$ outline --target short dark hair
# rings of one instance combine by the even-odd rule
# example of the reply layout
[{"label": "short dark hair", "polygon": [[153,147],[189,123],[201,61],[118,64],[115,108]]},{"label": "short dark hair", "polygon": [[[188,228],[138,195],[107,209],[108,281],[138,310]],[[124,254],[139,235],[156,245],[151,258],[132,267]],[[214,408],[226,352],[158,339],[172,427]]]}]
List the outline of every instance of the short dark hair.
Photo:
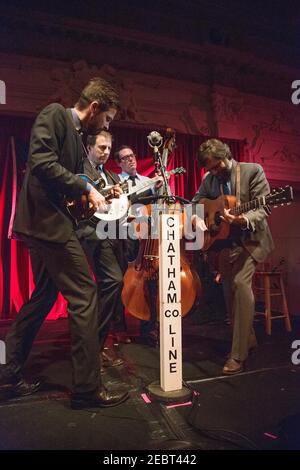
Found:
[{"label": "short dark hair", "polygon": [[232,156],[229,146],[217,139],[212,138],[202,143],[199,148],[197,158],[198,162],[201,167],[205,166],[208,159],[212,157],[222,160],[226,159],[231,160]]},{"label": "short dark hair", "polygon": [[87,146],[94,146],[96,142],[97,137],[100,135],[101,135],[107,138],[107,137],[111,139],[111,141],[113,140],[113,136],[112,135],[109,131],[105,130],[101,130],[98,134],[90,135],[87,136],[87,142],[86,140]]},{"label": "short dark hair", "polygon": [[110,108],[120,109],[119,93],[115,87],[110,83],[104,79],[100,77],[96,77],[91,79],[82,91],[78,100],[75,106],[80,110],[84,109],[93,101],[97,101],[99,104],[101,112],[106,111]]},{"label": "short dark hair", "polygon": [[114,160],[120,161],[120,157],[119,154],[121,150],[125,149],[129,148],[127,149],[133,150],[131,146],[127,145],[123,145],[119,147],[118,147],[114,154]]}]

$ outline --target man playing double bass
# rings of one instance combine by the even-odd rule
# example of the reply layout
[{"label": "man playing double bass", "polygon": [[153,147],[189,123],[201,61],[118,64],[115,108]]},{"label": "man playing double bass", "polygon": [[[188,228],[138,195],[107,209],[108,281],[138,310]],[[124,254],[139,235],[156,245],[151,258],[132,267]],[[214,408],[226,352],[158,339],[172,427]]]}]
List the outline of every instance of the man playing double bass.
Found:
[{"label": "man playing double bass", "polygon": [[[143,183],[152,180],[148,177],[142,175],[137,172],[137,160],[136,155],[132,148],[126,145],[121,145],[116,151],[114,155],[115,161],[122,171],[119,177],[121,181],[126,181],[128,185],[128,189],[130,190],[134,187],[139,187]],[[141,341],[149,346],[157,346],[158,336],[157,316],[153,308],[153,312],[149,320],[141,320],[140,327],[140,335]],[[132,261],[137,257],[139,246],[139,241],[137,240],[128,239],[126,242],[127,244],[127,261]],[[131,203],[139,202],[139,198],[147,197],[153,195],[154,191],[162,186],[162,180],[153,183],[153,187],[141,193],[139,192],[135,195],[131,195]]]}]

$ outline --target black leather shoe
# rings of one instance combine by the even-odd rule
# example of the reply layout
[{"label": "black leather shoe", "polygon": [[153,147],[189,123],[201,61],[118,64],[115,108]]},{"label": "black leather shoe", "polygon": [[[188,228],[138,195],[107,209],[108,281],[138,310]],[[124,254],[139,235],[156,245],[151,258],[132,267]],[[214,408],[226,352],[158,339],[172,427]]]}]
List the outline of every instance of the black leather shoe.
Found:
[{"label": "black leather shoe", "polygon": [[30,383],[26,382],[18,373],[18,375],[12,372],[9,366],[3,364],[0,369],[0,387],[6,388],[15,396],[27,396],[32,394],[39,390],[41,386],[40,382]]},{"label": "black leather shoe", "polygon": [[37,381],[38,382],[30,383],[27,382],[23,379],[21,379],[16,385],[12,386],[11,390],[14,396],[21,397],[30,395],[36,392],[40,389],[41,385],[41,383]]},{"label": "black leather shoe", "polygon": [[109,391],[104,387],[91,393],[87,393],[73,394],[71,400],[71,408],[76,410],[80,409],[89,408],[106,408],[110,407],[117,406],[125,402],[129,397],[127,392],[122,393],[113,391]]},{"label": "black leather shoe", "polygon": [[124,360],[119,357],[113,357],[113,352],[107,349],[104,349],[101,353],[101,365],[104,367],[114,367],[119,366],[124,364]]}]

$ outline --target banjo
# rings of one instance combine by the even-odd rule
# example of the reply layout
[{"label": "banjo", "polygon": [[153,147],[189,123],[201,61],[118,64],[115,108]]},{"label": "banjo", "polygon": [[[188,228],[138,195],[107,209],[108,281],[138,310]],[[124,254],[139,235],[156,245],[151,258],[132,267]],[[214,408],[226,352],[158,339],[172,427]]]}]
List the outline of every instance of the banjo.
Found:
[{"label": "banjo", "polygon": [[[99,180],[94,181],[88,176],[84,174],[79,174],[79,176],[87,182],[93,185],[105,198],[107,202],[107,210],[104,212],[95,211],[89,202],[87,196],[83,194],[80,198],[72,199],[64,199],[64,206],[76,223],[80,221],[93,219],[94,223],[96,219],[109,222],[121,219],[127,212],[129,207],[130,197],[134,194],[142,193],[146,190],[154,186],[156,182],[160,180],[161,176],[156,176],[133,187],[129,191],[127,180],[119,184],[123,191],[128,191],[121,194],[119,198],[114,198],[112,195],[112,190],[115,185],[108,185],[103,188],[99,187]],[[168,172],[167,175],[170,176],[173,174],[182,174],[187,171],[182,167],[178,167]]]}]

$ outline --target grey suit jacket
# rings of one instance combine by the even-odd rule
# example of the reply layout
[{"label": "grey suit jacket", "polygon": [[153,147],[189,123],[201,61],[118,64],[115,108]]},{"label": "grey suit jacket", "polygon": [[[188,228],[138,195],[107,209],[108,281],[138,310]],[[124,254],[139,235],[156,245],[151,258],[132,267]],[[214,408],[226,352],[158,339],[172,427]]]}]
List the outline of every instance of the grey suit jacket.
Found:
[{"label": "grey suit jacket", "polygon": [[[249,220],[250,226],[249,230],[240,231],[240,238],[241,242],[245,248],[257,262],[262,262],[266,257],[274,248],[274,244],[267,221],[267,211],[263,208],[249,211],[245,214]],[[252,163],[240,163],[240,195],[241,203],[247,202],[257,197],[269,194],[270,188],[262,167],[258,164]],[[215,199],[221,195],[220,188],[220,181],[213,175],[208,173],[204,179],[198,191],[194,197],[192,202],[198,202],[203,198]],[[237,163],[234,159],[231,174],[231,194],[236,194],[236,167]]]}]

